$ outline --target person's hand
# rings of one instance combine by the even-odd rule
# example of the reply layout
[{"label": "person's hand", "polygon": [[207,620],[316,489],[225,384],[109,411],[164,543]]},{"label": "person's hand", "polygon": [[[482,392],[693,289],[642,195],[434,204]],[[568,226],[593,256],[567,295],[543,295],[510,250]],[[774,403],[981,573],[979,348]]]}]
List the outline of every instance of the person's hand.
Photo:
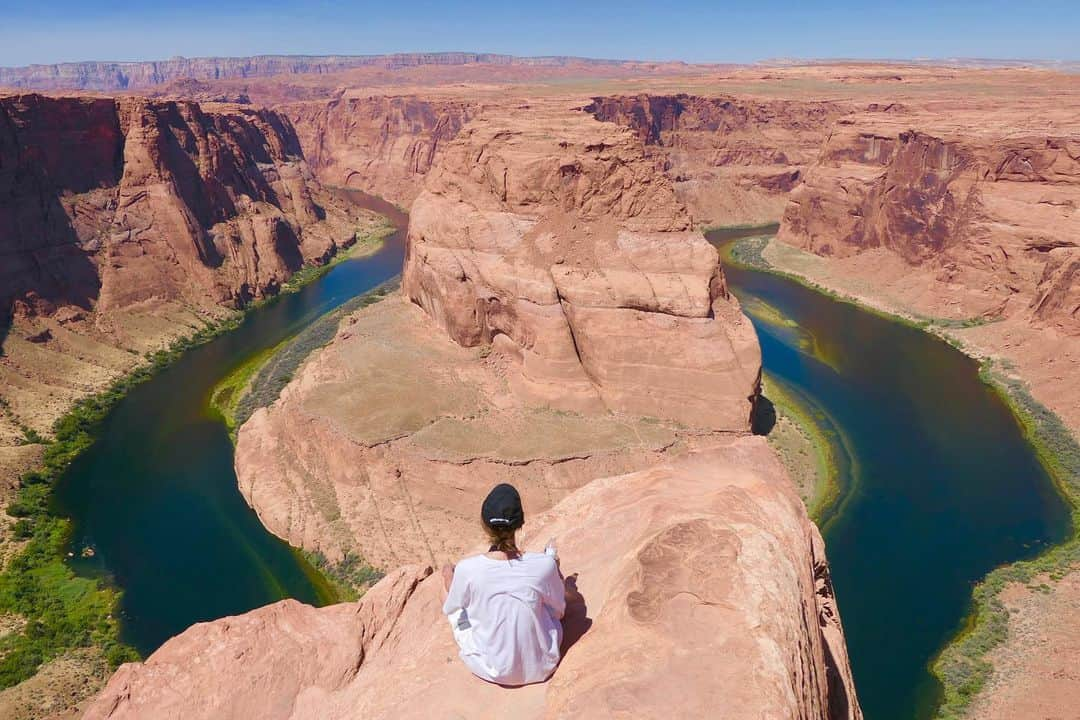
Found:
[{"label": "person's hand", "polygon": [[549,555],[556,558],[558,557],[556,541],[556,537],[552,537],[547,543],[544,550],[545,554]]},{"label": "person's hand", "polygon": [[448,592],[452,583],[454,572],[454,566],[449,564],[444,564],[441,569],[441,571],[444,587],[444,593]]}]

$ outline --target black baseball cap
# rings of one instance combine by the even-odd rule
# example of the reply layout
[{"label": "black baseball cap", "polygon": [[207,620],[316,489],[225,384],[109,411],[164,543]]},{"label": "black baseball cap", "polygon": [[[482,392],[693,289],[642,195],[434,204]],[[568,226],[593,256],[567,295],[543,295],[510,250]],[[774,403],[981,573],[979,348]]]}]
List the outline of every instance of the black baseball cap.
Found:
[{"label": "black baseball cap", "polygon": [[524,522],[524,515],[518,491],[511,485],[503,483],[492,489],[482,504],[482,521],[488,526],[494,529],[508,528],[514,530],[520,528]]}]

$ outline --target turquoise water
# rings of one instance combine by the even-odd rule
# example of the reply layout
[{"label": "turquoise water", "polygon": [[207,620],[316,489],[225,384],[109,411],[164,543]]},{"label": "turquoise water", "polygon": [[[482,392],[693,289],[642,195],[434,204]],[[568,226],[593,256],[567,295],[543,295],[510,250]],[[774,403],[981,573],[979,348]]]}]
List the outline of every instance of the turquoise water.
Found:
[{"label": "turquoise water", "polygon": [[[1007,406],[978,376],[979,364],[936,337],[828,297],[782,277],[725,262],[725,276],[758,330],[766,370],[804,395],[833,421],[842,436],[841,499],[821,520],[859,697],[868,720],[907,720],[931,716],[941,692],[927,665],[961,625],[969,609],[973,585],[996,566],[1031,556],[1065,539],[1071,526],[1068,511]],[[710,240],[719,244],[731,239],[732,233],[709,233]],[[793,324],[775,322],[776,311]]]},{"label": "turquoise water", "polygon": [[[208,398],[215,384],[253,355],[288,338],[321,315],[398,274],[403,262],[405,216],[389,204],[353,193],[354,201],[391,217],[398,229],[372,256],[346,260],[295,294],[284,295],[248,314],[239,328],[183,355],[176,363],[135,389],[108,415],[93,446],[77,460],[57,485],[56,503],[60,512],[73,519],[72,560],[78,572],[109,576],[123,591],[121,606],[121,637],[145,654],[193,623],[243,612],[289,596],[318,606],[332,598],[329,589],[298,554],[265,530],[238,491],[233,464],[233,448],[223,422],[208,410]],[[93,548],[93,558],[79,558],[81,549]]]}]

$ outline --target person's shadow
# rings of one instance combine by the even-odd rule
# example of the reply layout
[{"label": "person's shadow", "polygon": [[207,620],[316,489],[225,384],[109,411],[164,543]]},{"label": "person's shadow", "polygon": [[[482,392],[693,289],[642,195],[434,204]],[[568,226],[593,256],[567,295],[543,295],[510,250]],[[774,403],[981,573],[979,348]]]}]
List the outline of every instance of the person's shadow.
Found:
[{"label": "person's shadow", "polygon": [[574,573],[565,578],[566,608],[563,620],[563,640],[561,646],[561,655],[565,658],[567,652],[590,628],[593,621],[587,615],[587,606],[584,597],[578,589],[577,584],[578,574]]}]

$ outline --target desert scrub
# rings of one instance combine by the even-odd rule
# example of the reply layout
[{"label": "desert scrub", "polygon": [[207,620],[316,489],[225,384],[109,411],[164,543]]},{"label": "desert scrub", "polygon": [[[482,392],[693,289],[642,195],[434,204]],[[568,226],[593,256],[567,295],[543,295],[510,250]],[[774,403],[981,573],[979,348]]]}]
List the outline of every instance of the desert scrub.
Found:
[{"label": "desert scrub", "polygon": [[236,326],[236,316],[217,323],[208,324],[190,336],[176,341],[168,348],[147,355],[144,365],[112,383],[106,390],[82,399],[53,425],[53,439],[37,438],[46,443],[41,467],[23,474],[18,492],[5,511],[17,520],[13,527],[13,537],[26,542],[0,574],[0,613],[14,613],[26,619],[26,627],[0,640],[0,688],[7,688],[32,676],[42,664],[71,649],[92,646],[101,648],[111,668],[139,657],[133,648],[121,643],[115,611],[120,595],[117,589],[96,579],[77,576],[66,562],[71,528],[69,520],[54,513],[50,503],[53,487],[77,456],[92,444],[97,428],[112,408],[135,386],[147,380],[186,351]]},{"label": "desert scrub", "polygon": [[[992,674],[994,668],[986,656],[1007,639],[1009,614],[999,595],[1009,584],[1016,583],[1032,586],[1034,580],[1043,576],[1055,581],[1080,568],[1080,537],[1076,534],[1080,524],[1080,446],[1071,432],[1058,416],[1032,397],[1023,382],[1007,374],[1009,363],[987,359],[981,364],[980,377],[999,393],[1013,412],[1025,436],[1035,449],[1040,461],[1053,479],[1060,493],[1071,506],[1072,532],[1070,539],[1033,559],[1014,563],[995,569],[974,589],[972,609],[960,634],[945,648],[931,666],[943,687],[943,698],[936,717],[951,720],[965,717],[966,711]],[[1036,587],[1041,592],[1049,592],[1051,588],[1040,582]]]},{"label": "desert scrub", "polygon": [[339,562],[330,562],[322,552],[301,551],[301,554],[307,562],[329,580],[339,601],[356,601],[372,586],[384,577],[385,573],[367,563],[357,554],[348,551]]},{"label": "desert scrub", "polygon": [[[776,410],[776,424],[768,434],[767,439],[799,487],[810,518],[820,524],[834,516],[841,499],[840,466],[847,463],[847,452],[834,422],[806,396],[766,372],[762,379],[768,400],[772,402]],[[790,424],[790,429],[783,426],[785,421]]]},{"label": "desert scrub", "polygon": [[268,406],[274,402],[299,368],[313,352],[329,343],[335,336],[342,318],[351,313],[381,300],[399,284],[396,278],[354,298],[320,317],[294,336],[271,349],[255,356],[228,376],[211,393],[212,406],[222,414],[234,440],[237,431],[257,409]]},{"label": "desert scrub", "polygon": [[289,343],[288,339],[275,346],[263,350],[251,356],[225,376],[214,388],[210,396],[210,404],[222,417],[230,433],[235,433],[237,426],[236,418],[238,405],[245,395],[252,377],[260,370],[272,356]]}]

